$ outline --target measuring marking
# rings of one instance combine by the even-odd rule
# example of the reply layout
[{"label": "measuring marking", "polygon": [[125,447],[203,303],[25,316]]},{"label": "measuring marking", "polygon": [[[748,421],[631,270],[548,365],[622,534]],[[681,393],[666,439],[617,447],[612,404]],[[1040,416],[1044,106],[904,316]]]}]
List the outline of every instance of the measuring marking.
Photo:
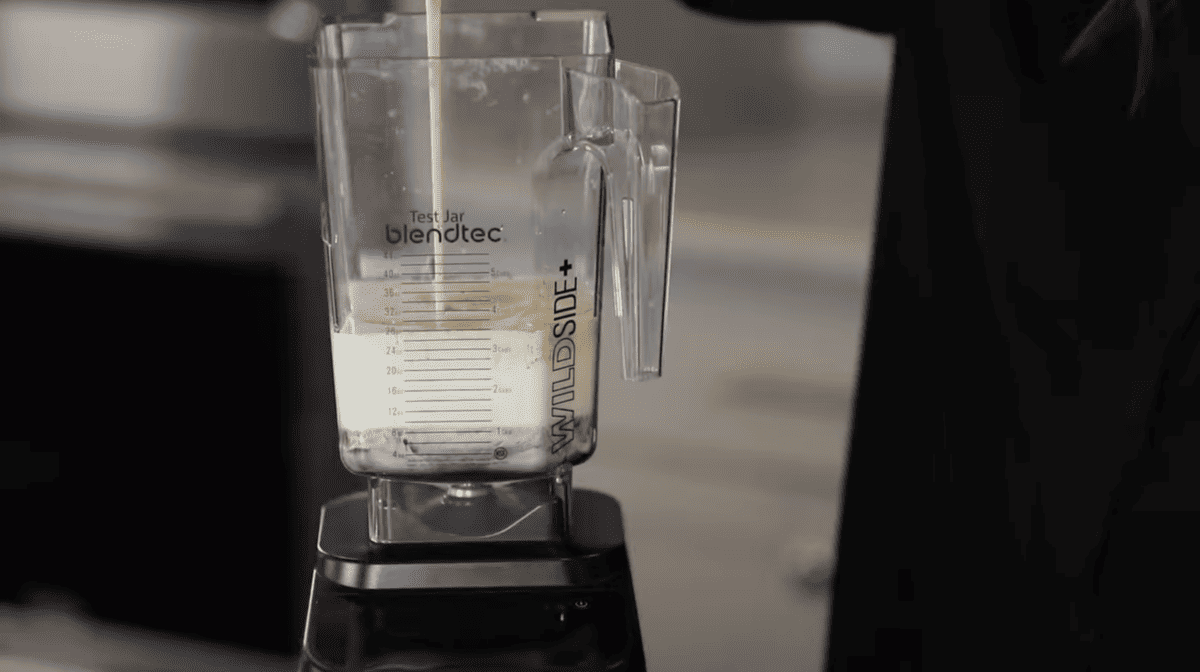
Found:
[{"label": "measuring marking", "polygon": [[406,432],[406,434],[443,434],[466,433],[490,433],[495,430],[465,430],[443,431],[434,430],[426,431],[419,431],[411,430]]},{"label": "measuring marking", "polygon": [[[460,281],[446,280],[444,284],[490,284],[490,280],[468,280]],[[443,283],[427,282],[401,282],[402,285],[439,285]]]},{"label": "measuring marking", "polygon": [[[415,389],[411,390],[404,390],[406,393],[411,392],[411,393],[422,392],[456,392],[479,391],[488,391],[488,388],[466,388],[464,389],[432,390],[423,389],[419,390]],[[417,381],[405,381],[408,382],[419,382]]]},{"label": "measuring marking", "polygon": [[440,420],[418,421],[411,421],[415,424],[425,424],[448,423],[483,423],[492,422],[492,420],[471,420],[453,419],[451,420]]},{"label": "measuring marking", "polygon": [[[452,293],[457,294],[480,293],[488,293],[491,291],[485,289],[471,290],[467,290],[462,290],[435,291],[415,290],[401,290],[401,294],[407,294],[411,295],[416,294],[422,295],[433,294],[447,294]],[[467,299],[453,301],[462,301]],[[429,303],[434,301],[425,301]]]},{"label": "measuring marking", "polygon": [[[448,257],[453,256],[487,256],[491,253],[484,252],[479,253],[444,253],[440,256]],[[428,254],[409,254],[405,255],[399,255],[404,258],[428,258],[432,256]]]},{"label": "measuring marking", "polygon": [[[456,300],[449,300],[449,302],[490,302],[490,299],[458,299]],[[425,301],[401,301],[402,304],[434,303],[436,301],[429,300]],[[486,291],[484,290],[473,290],[476,291]]]},{"label": "measuring marking", "polygon": [[[452,358],[450,359],[407,359],[403,361],[486,361],[493,358]],[[425,371],[432,371],[432,368],[425,368]]]},{"label": "measuring marking", "polygon": [[[445,262],[439,263],[435,262],[434,266],[463,265],[490,265],[490,262]],[[398,264],[402,267],[427,267],[431,264],[425,263],[419,264]]]},{"label": "measuring marking", "polygon": [[466,456],[489,456],[494,453],[490,452],[465,452],[443,453],[427,453],[423,454],[417,453],[413,453],[407,456],[413,458],[456,458]]},{"label": "measuring marking", "polygon": [[405,352],[435,352],[476,351],[490,351],[490,348],[435,348],[433,349],[405,349]]},{"label": "measuring marking", "polygon": [[405,339],[404,342],[421,343],[434,342],[438,343],[456,341],[488,341],[493,340],[490,338],[448,338],[444,339]]},{"label": "measuring marking", "polygon": [[[441,442],[423,441],[419,443],[415,442],[409,445],[445,445],[447,444],[452,445],[475,444],[490,444],[490,441],[447,441]],[[474,454],[489,454],[487,453],[471,453]]]},{"label": "measuring marking", "polygon": [[[426,410],[419,410],[409,411],[409,413],[434,413],[457,412],[490,412],[494,409],[430,409]],[[438,400],[442,402],[446,400]]]},{"label": "measuring marking", "polygon": [[[450,275],[482,274],[489,274],[491,271],[453,271],[446,274]],[[400,276],[418,276],[431,275],[428,273],[411,272],[413,273],[401,273]],[[447,280],[447,282],[455,282],[451,281]]]},{"label": "measuring marking", "polygon": [[[489,398],[485,399],[433,399],[409,400],[409,403],[437,403],[449,401],[460,402],[473,402],[492,401],[492,399]],[[424,391],[436,391],[434,390],[421,390]],[[439,389],[437,392],[441,392]]]},{"label": "measuring marking", "polygon": [[[490,314],[492,312],[487,310],[467,309],[449,309],[445,310],[404,310],[401,312],[405,314],[428,313],[447,314],[457,312],[461,313],[470,312],[477,312]],[[420,321],[418,320],[407,320],[410,322]],[[478,321],[476,320],[466,320],[469,321]]]},{"label": "measuring marking", "polygon": [[[427,322],[434,322],[438,323],[447,322],[479,322],[483,320],[477,318],[475,319],[433,319],[411,320],[407,320],[408,323]],[[451,331],[450,329],[445,331]]]},{"label": "measuring marking", "polygon": [[[491,382],[492,378],[487,378],[457,379],[405,379],[404,382],[448,382],[487,381]],[[414,372],[424,372],[422,371],[411,371]]]}]

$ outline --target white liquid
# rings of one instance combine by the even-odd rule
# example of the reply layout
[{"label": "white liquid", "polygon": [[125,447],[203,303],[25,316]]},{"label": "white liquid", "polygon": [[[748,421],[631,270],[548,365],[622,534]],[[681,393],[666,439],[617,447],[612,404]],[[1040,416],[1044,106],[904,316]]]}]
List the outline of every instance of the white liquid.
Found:
[{"label": "white liquid", "polygon": [[432,319],[430,294],[405,291],[406,285],[396,281],[351,281],[350,294],[353,316],[331,339],[343,461],[353,472],[381,474],[432,474],[459,471],[541,472],[567,459],[575,461],[593,448],[596,320],[579,316],[572,334],[570,367],[551,367],[552,354],[562,341],[553,337],[554,323],[541,281],[523,281],[489,283],[489,290],[451,296],[443,303],[452,311]]},{"label": "white liquid", "polygon": [[333,358],[341,427],[356,430],[387,427],[416,430],[506,427],[541,427],[549,420],[546,399],[548,364],[539,356],[544,333],[512,331],[449,331],[435,332],[332,334]]}]

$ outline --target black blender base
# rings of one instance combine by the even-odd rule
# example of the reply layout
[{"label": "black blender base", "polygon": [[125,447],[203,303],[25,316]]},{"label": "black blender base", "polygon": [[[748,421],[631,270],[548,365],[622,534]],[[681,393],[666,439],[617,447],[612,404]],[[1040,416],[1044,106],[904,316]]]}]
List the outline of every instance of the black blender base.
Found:
[{"label": "black blender base", "polygon": [[300,667],[301,672],[414,671],[470,670],[474,672],[501,670],[645,672],[645,662],[619,506],[611,496],[580,488],[572,493],[572,540],[566,544],[497,543],[390,545],[383,548],[368,541],[365,492],[331,501],[322,509],[322,522]]}]

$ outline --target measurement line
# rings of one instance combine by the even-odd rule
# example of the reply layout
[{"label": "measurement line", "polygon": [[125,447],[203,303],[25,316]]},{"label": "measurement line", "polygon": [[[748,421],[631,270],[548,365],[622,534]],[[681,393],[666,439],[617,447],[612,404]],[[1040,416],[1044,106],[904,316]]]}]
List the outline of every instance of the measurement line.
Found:
[{"label": "measurement line", "polygon": [[413,453],[408,455],[407,457],[416,458],[423,458],[427,459],[438,458],[458,458],[466,456],[491,456],[493,453],[489,451],[487,452],[464,452],[425,454]]},{"label": "measurement line", "polygon": [[[486,252],[479,253],[444,253],[440,256],[448,257],[453,256],[487,256],[491,254]],[[409,254],[405,255],[399,255],[404,258],[428,258],[434,255],[430,254]]]},{"label": "measurement line", "polygon": [[465,433],[489,433],[494,430],[459,430],[439,431],[435,430],[427,431],[414,431],[411,430],[404,433],[407,434],[442,434]]},{"label": "measurement line", "polygon": [[450,423],[481,423],[492,422],[492,420],[471,420],[453,419],[451,420],[440,420],[418,421],[411,421],[415,424],[427,424]]},{"label": "measurement line", "polygon": [[[462,265],[490,265],[490,262],[450,262],[436,263],[436,262],[432,265],[437,266]],[[427,267],[431,265],[428,263],[422,263],[418,264],[398,264],[402,267]]]},{"label": "measurement line", "polygon": [[423,343],[427,342],[436,343],[450,342],[469,341],[490,341],[492,338],[446,338],[444,339],[405,339],[404,342],[409,343]]},{"label": "measurement line", "polygon": [[493,401],[489,398],[483,399],[433,399],[409,400],[409,403],[430,403],[453,402],[472,402]]},{"label": "measurement line", "polygon": [[435,413],[458,412],[492,412],[493,409],[431,409],[427,410],[417,410],[407,411],[410,413]]},{"label": "measurement line", "polygon": [[[417,294],[423,295],[430,294],[457,294],[480,293],[487,293],[492,290],[480,289],[462,289],[460,290],[448,290],[444,291],[422,290],[401,290],[401,293],[410,295]],[[408,284],[421,284],[419,283],[405,283]]]},{"label": "measurement line", "polygon": [[[403,310],[402,314],[431,313],[443,314],[458,313],[477,312],[489,314],[493,312],[485,309],[463,309],[459,310],[449,309],[447,310]],[[419,320],[407,320],[411,322]],[[476,320],[467,320],[471,322]]]},{"label": "measurement line", "polygon": [[[492,303],[496,302],[496,297],[466,298],[457,299],[447,296],[439,299],[406,300],[399,302],[403,305],[422,304],[428,304],[435,305],[440,302],[448,304],[457,303]],[[487,289],[472,293],[489,293]],[[425,294],[422,292],[413,292],[409,294]]]},{"label": "measurement line", "polygon": [[407,359],[402,361],[409,362],[432,362],[455,361],[487,361],[491,359],[490,357],[488,358],[449,358],[427,359]]},{"label": "measurement line", "polygon": [[[457,281],[447,280],[444,284],[490,284],[490,280],[473,280]],[[443,283],[425,282],[401,282],[402,285],[428,285],[441,284]]]},{"label": "measurement line", "polygon": [[[490,271],[454,271],[446,273],[448,275],[486,274],[490,274]],[[432,275],[431,273],[401,273],[400,276],[419,276]],[[446,280],[446,282],[453,282],[455,281]]]},{"label": "measurement line", "polygon": [[[448,308],[444,310],[430,309],[404,309],[400,312],[407,314],[418,313],[435,313],[439,312],[443,313],[462,312],[482,312],[489,313],[494,312],[486,307],[482,309],[460,309]],[[490,303],[491,301],[487,299],[471,300],[465,300],[445,299],[440,303],[449,304],[459,302],[482,303]],[[410,301],[402,303],[411,304],[432,304],[436,305],[437,302],[431,301]]]},{"label": "measurement line", "polygon": [[[472,379],[405,379],[402,381],[408,383],[413,382],[469,382],[486,381],[491,382],[492,378],[474,378]],[[435,390],[422,390],[425,391],[437,391]]]},{"label": "measurement line", "polygon": [[406,320],[407,323],[430,322],[479,322],[483,320],[477,318],[475,319],[432,319],[410,320]]},{"label": "measurement line", "polygon": [[[462,389],[455,389],[441,390],[423,389],[419,390],[415,389],[411,390],[403,390],[407,393],[426,392],[456,392],[479,391],[488,391],[488,388],[466,388]],[[411,383],[416,381],[407,381]]]},{"label": "measurement line", "polygon": [[410,369],[410,372],[431,372],[454,371],[488,371],[493,370],[489,367],[487,368],[448,368],[440,369],[442,368],[418,369]]},{"label": "measurement line", "polygon": [[[492,301],[489,299],[449,299],[445,301],[450,303],[457,302],[481,302],[486,303]],[[412,304],[433,303],[437,301],[429,300],[427,301],[402,301],[401,304]],[[487,291],[485,290],[471,290],[477,292]]]},{"label": "measurement line", "polygon": [[[409,444],[413,446],[422,445],[452,445],[475,444],[490,444],[490,441],[446,441],[442,442],[424,441],[422,442]],[[479,453],[482,454],[489,454],[487,453]]]},{"label": "measurement line", "polygon": [[490,348],[439,348],[437,349],[406,349],[405,352],[441,352],[464,351],[490,351]]}]

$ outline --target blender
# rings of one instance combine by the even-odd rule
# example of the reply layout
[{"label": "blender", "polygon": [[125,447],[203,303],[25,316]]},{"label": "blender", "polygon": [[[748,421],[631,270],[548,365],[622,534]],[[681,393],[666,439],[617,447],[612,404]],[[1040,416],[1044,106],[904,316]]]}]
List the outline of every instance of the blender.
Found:
[{"label": "blender", "polygon": [[609,266],[627,381],[659,378],[668,288],[679,96],[676,83],[668,73],[615,59],[606,15],[596,11],[536,11],[527,13],[397,14],[328,19],[315,36],[311,56],[323,198],[321,211],[341,460],[349,471],[367,477],[367,490],[336,499],[323,506],[303,647],[302,670],[644,670],[644,659],[619,504],[603,492],[572,488],[572,469],[596,451],[599,336],[605,268]]}]

